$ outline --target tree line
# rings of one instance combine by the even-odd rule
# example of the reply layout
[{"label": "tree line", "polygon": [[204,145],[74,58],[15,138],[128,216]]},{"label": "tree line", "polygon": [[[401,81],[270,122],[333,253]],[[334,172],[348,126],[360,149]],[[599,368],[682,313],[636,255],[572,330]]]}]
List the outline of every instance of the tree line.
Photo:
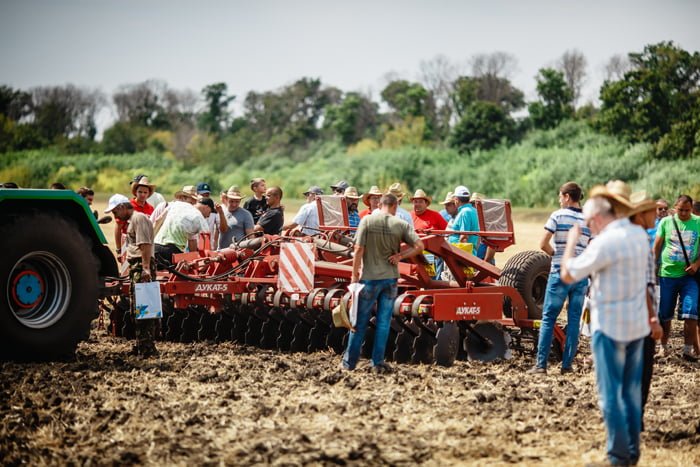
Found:
[{"label": "tree line", "polygon": [[[419,80],[409,80],[390,75],[379,95],[381,102],[362,92],[348,92],[322,83],[320,79],[305,77],[274,91],[248,92],[240,103],[240,116],[231,110],[238,97],[229,93],[226,83],[212,83],[199,92],[172,90],[165,82],[152,80],[120,86],[108,99],[102,91],[70,85],[38,87],[25,90],[0,85],[0,152],[52,147],[66,153],[128,154],[150,149],[166,153],[188,165],[207,164],[220,169],[272,150],[294,157],[294,150],[318,141],[337,141],[353,150],[392,149],[407,146],[448,146],[464,153],[517,143],[532,129],[553,129],[566,120],[584,120],[598,131],[634,143],[651,143],[654,157],[665,159],[687,158],[700,155],[700,53],[684,50],[671,42],[661,42],[624,56],[612,56],[606,67],[606,78],[600,90],[600,106],[580,105],[581,90],[587,76],[587,60],[579,50],[566,51],[553,66],[540,69],[536,77],[537,100],[526,102],[523,92],[510,82],[518,63],[514,56],[501,52],[473,56],[468,74],[441,55],[420,64]],[[96,116],[105,108],[112,107],[116,118],[97,142]]]}]

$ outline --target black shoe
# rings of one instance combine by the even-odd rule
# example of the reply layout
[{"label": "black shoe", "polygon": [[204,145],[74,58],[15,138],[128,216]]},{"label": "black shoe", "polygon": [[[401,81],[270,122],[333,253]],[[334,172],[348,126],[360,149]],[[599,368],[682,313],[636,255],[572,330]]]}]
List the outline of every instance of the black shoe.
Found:
[{"label": "black shoe", "polygon": [[698,362],[700,359],[695,353],[688,352],[684,351],[682,355],[684,360],[691,362]]},{"label": "black shoe", "polygon": [[140,349],[140,355],[144,357],[155,357],[159,356],[159,352],[156,348],[154,345]]},{"label": "black shoe", "polygon": [[534,366],[527,371],[528,374],[546,374],[547,372],[546,368],[542,368],[537,366]]},{"label": "black shoe", "polygon": [[570,367],[566,368],[562,367],[560,371],[562,375],[566,374],[570,374],[573,373],[573,369]]},{"label": "black shoe", "polygon": [[375,373],[380,374],[384,374],[393,373],[394,369],[388,364],[384,362],[380,363],[380,364],[372,366],[372,371]]}]

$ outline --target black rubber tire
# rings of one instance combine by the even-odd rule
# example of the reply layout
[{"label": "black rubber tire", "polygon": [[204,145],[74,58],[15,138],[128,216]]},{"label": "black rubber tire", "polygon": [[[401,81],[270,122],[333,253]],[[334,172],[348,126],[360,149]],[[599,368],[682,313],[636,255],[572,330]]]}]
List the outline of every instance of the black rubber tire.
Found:
[{"label": "black rubber tire", "polygon": [[[83,236],[73,223],[58,216],[40,213],[29,213],[25,216],[18,218],[0,230],[2,241],[2,253],[0,257],[0,285],[2,292],[0,299],[0,357],[20,360],[47,360],[68,358],[74,354],[78,342],[89,337],[91,321],[97,317],[99,288],[98,263],[92,252],[90,239]],[[37,317],[46,316],[44,321],[34,321],[28,316],[22,321],[19,317],[22,313],[17,301],[12,296],[12,282],[28,268],[34,270],[44,285],[34,310]]]},{"label": "black rubber tire", "polygon": [[508,260],[503,268],[499,282],[500,285],[513,287],[520,293],[528,309],[528,317],[531,319],[541,319],[547,281],[551,264],[551,257],[543,252],[537,251],[525,251],[517,254]]}]

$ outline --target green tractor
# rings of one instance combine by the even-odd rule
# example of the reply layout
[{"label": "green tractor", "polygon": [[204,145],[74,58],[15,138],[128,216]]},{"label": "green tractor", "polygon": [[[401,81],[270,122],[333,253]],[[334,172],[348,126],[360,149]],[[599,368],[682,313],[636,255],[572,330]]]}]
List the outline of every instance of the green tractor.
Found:
[{"label": "green tractor", "polygon": [[70,190],[0,189],[0,356],[4,359],[31,360],[50,360],[73,356],[77,343],[88,338],[92,321],[98,314],[98,301],[104,291],[106,278],[119,276],[118,266],[95,217],[84,199]]}]

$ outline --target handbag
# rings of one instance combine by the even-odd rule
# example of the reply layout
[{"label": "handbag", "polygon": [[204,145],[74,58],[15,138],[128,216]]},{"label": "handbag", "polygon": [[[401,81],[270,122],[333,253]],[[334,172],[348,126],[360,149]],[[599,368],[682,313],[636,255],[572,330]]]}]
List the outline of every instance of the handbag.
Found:
[{"label": "handbag", "polygon": [[135,319],[139,320],[150,319],[157,319],[162,318],[162,306],[160,290],[160,283],[156,281],[151,282],[137,283],[135,285],[134,297],[135,303],[134,305],[136,313]]},{"label": "handbag", "polygon": [[[676,222],[675,217],[672,216],[671,218],[678,236],[681,248],[683,252],[684,258],[687,266],[689,267],[691,263],[690,262],[683,240],[680,230]],[[696,273],[692,275],[700,286],[700,275],[697,270]]]}]

